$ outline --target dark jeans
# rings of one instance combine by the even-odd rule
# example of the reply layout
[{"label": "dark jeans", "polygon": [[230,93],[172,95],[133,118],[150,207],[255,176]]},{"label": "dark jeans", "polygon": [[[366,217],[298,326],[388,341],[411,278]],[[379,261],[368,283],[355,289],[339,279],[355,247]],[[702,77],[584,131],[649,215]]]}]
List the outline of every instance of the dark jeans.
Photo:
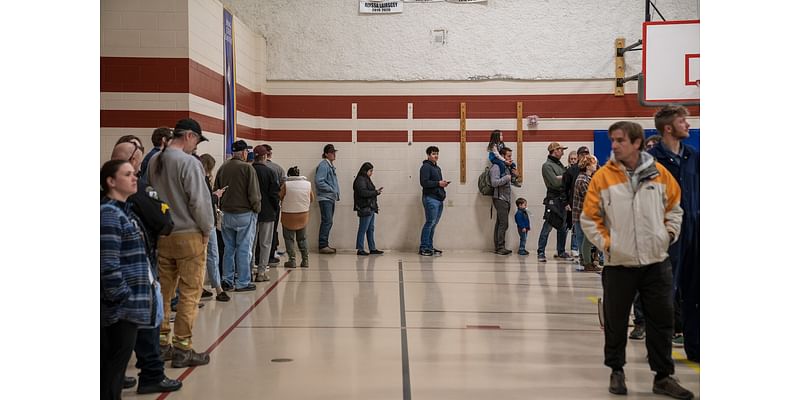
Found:
[{"label": "dark jeans", "polygon": [[674,374],[674,362],[671,356],[673,329],[673,309],[672,270],[669,259],[658,263],[637,267],[607,266],[602,271],[605,342],[604,350],[605,356],[605,364],[613,369],[622,368],[625,364],[628,333],[628,321],[633,300],[638,289],[647,323],[645,339],[650,369],[658,373]]},{"label": "dark jeans", "polygon": [[429,250],[433,250],[433,241],[435,233],[435,229],[443,213],[443,201],[437,199],[430,196],[423,195],[422,200],[425,216],[425,223],[422,227],[419,251]]},{"label": "dark jeans", "polygon": [[510,204],[503,200],[497,198],[493,198],[493,205],[497,212],[497,217],[494,229],[494,242],[495,250],[505,249],[505,243],[506,233],[509,225],[508,221],[508,217],[510,210]]},{"label": "dark jeans", "polygon": [[[545,255],[545,250],[550,232],[553,227],[545,220],[541,229],[538,241],[537,255]],[[567,234],[567,230],[563,227],[561,229],[557,228],[557,253],[560,255],[565,253],[566,238]]]},{"label": "dark jeans", "polygon": [[525,245],[526,246],[527,237],[528,233],[523,231],[523,230],[518,228],[518,232],[520,237],[519,251],[526,251]]},{"label": "dark jeans", "polygon": [[164,371],[164,363],[160,356],[159,335],[160,327],[148,329],[138,329],[134,348],[136,356],[136,368],[140,370],[139,377],[139,385],[157,384],[165,378]]},{"label": "dark jeans", "polygon": [[270,252],[270,260],[277,258],[276,255],[277,248],[279,244],[278,233],[278,228],[280,217],[281,211],[279,206],[276,212],[276,218],[273,229],[272,244]]},{"label": "dark jeans", "polygon": [[127,321],[121,320],[116,323],[106,327],[101,327],[100,337],[101,336],[100,368],[101,378],[101,400],[116,400],[121,398],[124,376],[127,365],[133,351],[137,335],[137,325]]},{"label": "dark jeans", "polygon": [[359,223],[357,236],[356,243],[356,250],[364,250],[364,238],[366,235],[368,247],[371,252],[377,250],[375,242],[374,233],[374,225],[376,214],[373,212],[371,215],[363,217],[359,217]]},{"label": "dark jeans", "polygon": [[321,249],[329,246],[329,234],[333,224],[333,219],[335,208],[335,201],[319,201],[319,204],[321,216],[321,221],[319,233],[319,248]]}]

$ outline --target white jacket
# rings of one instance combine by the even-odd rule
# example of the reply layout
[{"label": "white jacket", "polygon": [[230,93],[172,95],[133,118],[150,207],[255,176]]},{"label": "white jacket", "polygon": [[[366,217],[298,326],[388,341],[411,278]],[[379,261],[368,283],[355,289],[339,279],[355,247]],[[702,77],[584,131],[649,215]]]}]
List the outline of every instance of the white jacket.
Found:
[{"label": "white jacket", "polygon": [[649,154],[645,152],[640,152],[640,164],[629,179],[624,166],[613,158],[596,172],[592,178],[586,195],[580,220],[582,229],[588,240],[606,252],[606,265],[637,267],[664,261],[668,256],[667,250],[670,244],[669,232],[674,235],[672,242],[676,241],[680,233],[683,211],[680,207],[680,187],[672,175]]}]

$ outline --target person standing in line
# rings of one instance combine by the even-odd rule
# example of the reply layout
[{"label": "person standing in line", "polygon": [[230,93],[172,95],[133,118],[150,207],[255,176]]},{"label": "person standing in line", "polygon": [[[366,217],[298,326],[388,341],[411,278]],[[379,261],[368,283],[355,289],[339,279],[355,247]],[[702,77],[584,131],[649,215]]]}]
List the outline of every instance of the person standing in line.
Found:
[{"label": "person standing in line", "polygon": [[527,210],[527,200],[521,197],[516,200],[517,211],[515,215],[515,220],[520,238],[520,243],[518,253],[520,255],[528,255],[529,253],[526,249],[526,244],[528,232],[530,231],[530,225],[529,216]]},{"label": "person standing in line", "polygon": [[147,169],[150,159],[164,148],[172,134],[172,130],[167,127],[159,127],[154,130],[151,136],[151,141],[154,147],[145,155],[141,165],[140,179],[145,186],[149,186],[149,179],[147,173]]},{"label": "person standing in line", "polygon": [[[268,265],[270,267],[277,267],[280,261],[277,254],[277,250],[279,243],[278,227],[280,220],[280,202],[278,208],[276,211],[276,219],[273,228],[273,238]],[[267,151],[265,165],[276,173],[279,178],[279,186],[285,182],[287,178],[285,171],[280,165],[271,160],[273,152],[273,148],[268,144],[264,144]]]},{"label": "person standing in line", "polygon": [[649,154],[643,151],[643,128],[637,123],[622,121],[612,124],[608,130],[612,148],[612,156],[608,163],[597,171],[589,184],[580,220],[587,239],[606,252],[606,264],[602,272],[605,345],[605,365],[612,369],[608,391],[614,394],[627,394],[624,370],[629,315],[635,292],[639,291],[647,320],[646,346],[650,368],[656,373],[651,391],[680,399],[693,399],[693,393],[683,387],[671,376],[674,372],[674,362],[672,358],[673,312],[672,270],[667,251],[671,243],[675,243],[680,235],[683,212],[680,206],[681,192],[679,185],[669,172]]},{"label": "person standing in line", "polygon": [[261,193],[257,176],[255,169],[246,160],[250,148],[244,140],[238,140],[232,144],[232,158],[225,162],[218,170],[214,185],[215,190],[226,188],[225,193],[220,200],[220,208],[223,213],[222,228],[225,251],[223,255],[223,266],[224,270],[222,286],[224,290],[233,290],[237,292],[251,291],[256,289],[255,284],[251,283],[251,259],[253,255],[252,248],[255,235],[258,214],[261,209]]},{"label": "person standing in line", "polygon": [[255,282],[262,282],[270,280],[268,275],[270,259],[270,251],[272,246],[273,240],[274,225],[277,219],[277,214],[280,207],[280,200],[279,196],[280,188],[280,179],[273,169],[269,168],[266,164],[268,150],[265,145],[260,145],[255,147],[253,152],[255,157],[253,165],[259,182],[259,186],[261,193],[261,210],[258,215],[257,230],[257,246],[259,250],[260,259],[257,263],[258,267]]},{"label": "person standing in line", "polygon": [[677,334],[672,343],[678,346],[685,345],[684,350],[688,359],[696,362],[700,360],[700,228],[700,151],[684,142],[690,135],[688,118],[689,112],[685,107],[669,105],[662,108],[654,116],[656,129],[661,133],[663,139],[648,151],[662,165],[666,168],[679,183],[681,188],[681,207],[685,212],[681,227],[682,234],[678,241],[670,249],[670,257],[674,267],[673,287],[676,295],[676,331],[684,334]]},{"label": "person standing in line", "polygon": [[151,272],[143,234],[137,220],[132,214],[131,205],[125,201],[138,190],[136,172],[131,163],[125,160],[111,160],[103,164],[100,173],[101,192],[100,211],[100,300],[101,312],[100,347],[101,399],[121,399],[125,371],[136,342],[138,326],[155,324],[156,313],[153,312],[155,299],[155,280]]},{"label": "person standing in line", "polygon": [[[581,160],[591,154],[587,146],[580,146],[577,151],[569,153],[569,165],[562,178],[564,188],[566,195],[567,204],[572,205],[574,202],[574,184],[577,177],[580,173],[579,164]],[[571,256],[576,258],[579,257],[579,249],[583,241],[583,235],[579,227],[573,227],[572,220],[578,221],[574,216],[575,212],[574,207],[567,214],[567,221],[572,229],[572,232],[570,244]]]},{"label": "person standing in line", "polygon": [[517,187],[521,187],[521,183],[518,182],[518,178],[516,172],[517,167],[516,163],[512,160],[511,161],[505,160],[501,154],[501,150],[506,147],[503,141],[502,131],[498,130],[494,130],[490,137],[490,141],[487,146],[487,149],[489,153],[488,158],[491,163],[498,166],[503,174],[508,167],[515,173],[512,173],[512,180],[511,184]]},{"label": "person standing in line", "polygon": [[[492,201],[497,215],[494,230],[494,253],[501,255],[508,255],[513,252],[505,247],[505,239],[508,226],[508,216],[510,211],[511,193],[511,176],[516,173],[516,169],[505,168],[502,171],[497,164],[493,164],[490,169],[490,184],[494,188]],[[505,147],[500,152],[502,159],[507,163],[512,160],[512,149]]]},{"label": "person standing in line", "polygon": [[646,139],[645,144],[645,150],[649,152],[656,145],[662,140],[662,136],[657,134],[651,136]]},{"label": "person standing in line", "polygon": [[[367,256],[371,254],[383,254],[384,252],[377,249],[374,236],[374,228],[376,215],[379,210],[378,208],[377,197],[382,193],[383,187],[376,189],[371,179],[373,172],[373,165],[366,161],[361,167],[353,183],[354,197],[354,210],[359,218],[359,224],[356,243],[357,254],[361,256]],[[364,251],[364,238],[366,234],[369,252]]]},{"label": "person standing in line", "polygon": [[319,254],[335,254],[337,250],[329,245],[329,236],[333,223],[335,207],[335,202],[340,201],[340,195],[338,179],[333,161],[335,161],[337,151],[333,144],[326,144],[323,149],[322,160],[318,165],[315,176],[315,183],[321,216],[321,220],[319,234]]},{"label": "person standing in line", "polygon": [[[171,359],[173,369],[209,364],[210,360],[208,353],[197,353],[192,346],[192,332],[198,309],[206,267],[206,250],[214,222],[211,197],[208,191],[202,166],[192,155],[199,143],[208,139],[203,136],[199,123],[192,119],[183,119],[176,124],[172,137],[165,149],[154,155],[148,168],[149,181],[162,199],[169,205],[175,225],[170,236],[160,236],[158,243],[158,270],[164,299],[172,299],[178,287],[180,294],[176,312],[174,335],[170,344],[169,337],[171,332],[169,318],[165,318],[161,326],[160,340],[162,357],[165,361]],[[164,315],[169,315],[171,305],[165,301]]]},{"label": "person standing in line", "polygon": [[569,260],[570,258],[565,249],[567,232],[566,227],[566,214],[572,207],[566,203],[566,197],[562,178],[566,170],[560,160],[567,147],[563,147],[557,142],[553,142],[548,145],[549,154],[546,161],[542,166],[542,176],[547,189],[546,196],[544,200],[545,210],[543,225],[539,235],[537,253],[539,262],[546,262],[545,249],[550,232],[554,227],[557,231],[557,251],[556,258]]},{"label": "person standing in line", "polygon": [[294,245],[295,240],[301,253],[302,260],[300,268],[309,268],[308,249],[306,235],[306,230],[309,219],[310,206],[315,197],[310,183],[305,176],[301,176],[299,168],[295,166],[288,170],[288,177],[281,187],[279,196],[282,202],[282,219],[283,233],[288,261],[284,263],[284,268],[296,268],[296,261]]},{"label": "person standing in line", "polygon": [[574,226],[574,231],[576,235],[580,236],[582,241],[579,254],[579,258],[580,264],[585,272],[600,272],[599,262],[592,259],[591,244],[584,236],[580,223],[580,219],[587,190],[592,176],[596,170],[598,161],[593,155],[587,155],[580,160],[579,165],[579,174],[575,180],[574,185],[574,193],[572,205],[572,222]]},{"label": "person standing in line", "polygon": [[[209,281],[212,288],[216,293],[216,301],[226,302],[230,300],[229,296],[223,289],[221,283],[221,275],[218,267],[219,263],[219,247],[215,230],[214,228],[210,234],[207,249],[206,265]],[[223,196],[225,189],[212,190],[212,172],[215,165],[216,161],[210,154],[206,153],[199,157],[204,169],[206,185],[211,196],[214,215],[214,223],[215,227],[219,223],[218,219],[219,199]],[[201,298],[211,297],[215,294],[204,289]]]},{"label": "person standing in line", "polygon": [[439,157],[439,148],[435,146],[430,146],[426,149],[427,159],[422,164],[419,177],[422,190],[422,202],[425,215],[425,223],[422,229],[420,243],[419,254],[425,256],[441,255],[442,251],[434,247],[433,242],[436,227],[442,215],[446,196],[445,189],[451,182],[443,180],[440,167],[437,165]]}]

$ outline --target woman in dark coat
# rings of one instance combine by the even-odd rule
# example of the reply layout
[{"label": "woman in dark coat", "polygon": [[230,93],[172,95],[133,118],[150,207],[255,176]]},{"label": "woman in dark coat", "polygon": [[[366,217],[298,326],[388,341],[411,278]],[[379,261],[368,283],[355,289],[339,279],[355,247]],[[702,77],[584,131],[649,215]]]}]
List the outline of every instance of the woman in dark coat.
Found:
[{"label": "woman in dark coat", "polygon": [[[373,165],[366,161],[361,167],[353,183],[354,197],[354,211],[356,211],[359,218],[359,225],[356,244],[358,255],[365,256],[372,254],[383,254],[384,252],[377,249],[375,244],[374,235],[374,229],[375,215],[378,211],[377,197],[381,194],[383,187],[376,189],[371,179],[373,172]],[[369,248],[369,252],[364,251],[364,237],[366,235]]]}]

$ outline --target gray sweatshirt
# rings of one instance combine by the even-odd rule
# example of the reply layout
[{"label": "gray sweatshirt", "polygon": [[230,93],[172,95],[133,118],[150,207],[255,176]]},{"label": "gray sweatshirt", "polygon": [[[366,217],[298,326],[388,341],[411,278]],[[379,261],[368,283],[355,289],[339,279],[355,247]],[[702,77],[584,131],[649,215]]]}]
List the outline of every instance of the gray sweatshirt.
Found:
[{"label": "gray sweatshirt", "polygon": [[[198,232],[208,236],[214,226],[214,214],[212,208],[211,196],[206,183],[202,165],[196,158],[177,149],[169,148],[153,156],[148,167],[149,182],[158,193],[160,199],[169,205],[174,225],[173,233]],[[156,174],[156,167],[160,161],[162,164],[160,173]]]},{"label": "gray sweatshirt", "polygon": [[511,176],[508,172],[508,167],[506,170],[506,174],[502,176],[500,174],[499,167],[495,164],[493,164],[490,170],[490,177],[491,185],[494,189],[493,198],[499,199],[511,203],[511,189],[510,184],[511,180]]}]

